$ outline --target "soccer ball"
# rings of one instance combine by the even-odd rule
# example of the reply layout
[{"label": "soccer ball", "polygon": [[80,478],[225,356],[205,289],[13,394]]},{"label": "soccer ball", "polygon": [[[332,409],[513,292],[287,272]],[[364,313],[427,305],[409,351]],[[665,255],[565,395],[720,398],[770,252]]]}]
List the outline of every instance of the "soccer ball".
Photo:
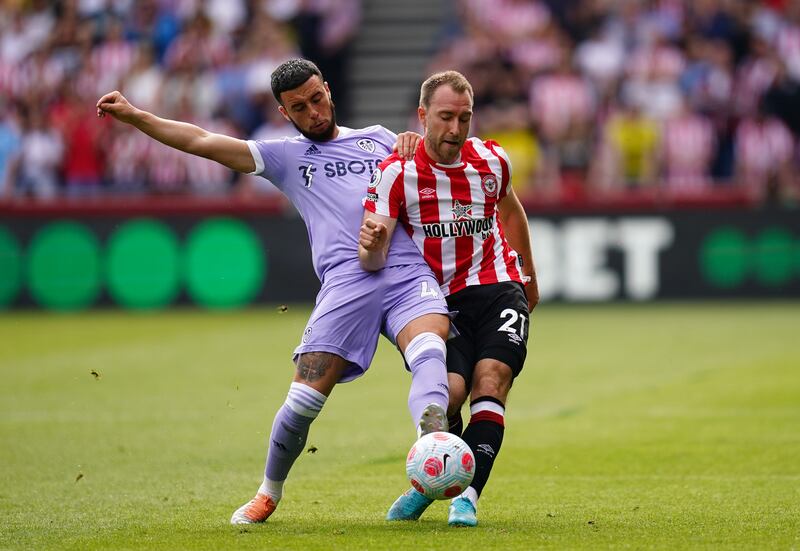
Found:
[{"label": "soccer ball", "polygon": [[459,437],[453,434],[444,432],[435,432],[426,435],[417,440],[408,453],[406,464],[406,471],[410,482],[416,490],[429,498],[436,500],[452,498],[462,493],[470,484],[474,476],[475,462],[474,456],[468,445]]}]

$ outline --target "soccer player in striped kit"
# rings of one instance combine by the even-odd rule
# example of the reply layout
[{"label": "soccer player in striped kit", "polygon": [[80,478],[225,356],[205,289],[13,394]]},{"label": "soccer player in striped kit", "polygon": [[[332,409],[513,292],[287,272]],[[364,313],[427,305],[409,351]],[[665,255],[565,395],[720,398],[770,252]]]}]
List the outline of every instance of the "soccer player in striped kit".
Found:
[{"label": "soccer player in striped kit", "polygon": [[[448,381],[450,389],[448,414],[451,432],[461,435],[476,455],[476,472],[471,486],[450,503],[449,525],[474,527],[477,523],[477,501],[486,483],[503,439],[505,406],[512,383],[524,365],[529,325],[528,315],[539,300],[527,217],[511,186],[511,166],[503,149],[497,143],[468,137],[472,115],[473,95],[470,83],[459,72],[449,71],[431,76],[422,84],[418,114],[426,133],[412,160],[405,161],[396,155],[389,156],[373,174],[367,192],[364,220],[359,237],[359,253],[364,269],[379,270],[384,266],[398,219],[404,227],[396,233],[409,233],[435,274],[452,312],[457,312],[454,322],[460,334],[447,342]],[[412,488],[395,500],[387,515],[387,520],[416,520],[432,501]],[[469,394],[471,418],[464,430],[460,411]]]},{"label": "soccer player in striped kit", "polygon": [[97,102],[98,116],[109,114],[173,148],[216,161],[236,171],[267,176],[294,204],[307,225],[315,270],[322,283],[312,315],[294,355],[296,371],[286,399],[273,420],[263,481],[254,498],[233,513],[231,524],[263,523],[275,510],[282,497],[285,479],[304,446],[310,428],[336,384],[358,379],[369,368],[381,330],[401,349],[412,378],[407,404],[420,434],[447,429],[448,390],[445,363],[445,343],[450,327],[448,308],[430,269],[408,236],[398,233],[386,269],[376,274],[362,270],[356,250],[363,209],[361,202],[367,175],[391,152],[397,136],[381,126],[353,129],[338,126],[330,91],[318,68],[308,60],[294,59],[281,64],[272,74],[272,88],[282,114],[302,135],[286,139],[249,141],[209,132],[189,123],[163,119],[134,107],[117,91],[105,95]]}]

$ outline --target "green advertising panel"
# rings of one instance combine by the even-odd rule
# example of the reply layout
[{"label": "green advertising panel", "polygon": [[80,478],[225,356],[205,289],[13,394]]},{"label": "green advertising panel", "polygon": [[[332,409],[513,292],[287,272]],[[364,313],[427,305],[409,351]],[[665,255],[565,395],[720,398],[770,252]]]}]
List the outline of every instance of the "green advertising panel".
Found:
[{"label": "green advertising panel", "polygon": [[106,272],[109,293],[116,302],[125,307],[137,309],[158,308],[166,306],[174,301],[180,290],[180,253],[179,244],[174,232],[164,223],[148,219],[138,219],[125,223],[112,234],[107,244],[107,259]]},{"label": "green advertising panel", "polygon": [[4,227],[0,226],[0,308],[4,308],[14,301],[18,294],[22,285],[23,277],[21,248],[17,239]]},{"label": "green advertising panel", "polygon": [[249,303],[259,291],[265,276],[265,260],[260,241],[250,228],[238,219],[218,218],[202,222],[193,229],[186,242],[185,253],[185,266],[187,290],[195,302],[209,308],[231,308]]},{"label": "green advertising panel", "polygon": [[27,271],[29,289],[34,300],[43,307],[59,310],[69,310],[82,308],[91,305],[96,299],[101,289],[100,250],[96,236],[84,224],[68,221],[59,221],[45,226],[37,232],[29,245]]},{"label": "green advertising panel", "polygon": [[722,227],[711,232],[704,242],[700,253],[701,271],[709,282],[721,289],[738,287],[747,277],[750,265],[749,260],[749,243],[741,231],[728,227]]},{"label": "green advertising panel", "polygon": [[[311,302],[320,288],[313,269],[306,228],[300,217],[268,215],[260,212],[224,213],[151,213],[145,217],[137,210],[134,215],[89,213],[74,221],[63,221],[63,213],[12,213],[0,223],[0,308],[37,307],[70,311],[99,305],[138,309],[164,308],[176,304],[192,304],[208,308],[234,308],[256,303]],[[721,211],[661,211],[645,213],[550,213],[529,217],[541,301],[582,301],[684,299],[773,298],[777,300],[800,297],[800,217],[797,210],[763,209]]]},{"label": "green advertising panel", "polygon": [[755,277],[763,285],[769,287],[779,287],[788,283],[794,277],[795,242],[792,235],[784,229],[772,227],[761,232],[757,237],[754,243],[754,259]]}]

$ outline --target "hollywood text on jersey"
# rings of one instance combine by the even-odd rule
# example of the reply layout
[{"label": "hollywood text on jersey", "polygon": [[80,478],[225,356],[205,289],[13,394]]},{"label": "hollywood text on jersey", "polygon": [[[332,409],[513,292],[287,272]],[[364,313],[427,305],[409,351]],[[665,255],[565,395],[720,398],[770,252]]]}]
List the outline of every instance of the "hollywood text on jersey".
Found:
[{"label": "hollywood text on jersey", "polygon": [[422,224],[423,231],[426,238],[440,238],[470,236],[481,234],[482,238],[487,239],[494,226],[494,217],[485,217],[485,218],[461,220],[447,223],[432,223]]}]

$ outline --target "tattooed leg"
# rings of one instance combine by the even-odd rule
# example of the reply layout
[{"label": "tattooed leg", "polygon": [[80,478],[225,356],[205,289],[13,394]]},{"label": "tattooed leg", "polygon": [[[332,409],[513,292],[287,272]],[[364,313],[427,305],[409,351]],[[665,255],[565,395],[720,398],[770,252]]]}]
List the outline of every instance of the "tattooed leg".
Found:
[{"label": "tattooed leg", "polygon": [[328,397],[332,390],[341,377],[347,365],[347,360],[337,355],[325,352],[311,352],[300,354],[297,360],[297,366],[293,382],[308,386]]}]

